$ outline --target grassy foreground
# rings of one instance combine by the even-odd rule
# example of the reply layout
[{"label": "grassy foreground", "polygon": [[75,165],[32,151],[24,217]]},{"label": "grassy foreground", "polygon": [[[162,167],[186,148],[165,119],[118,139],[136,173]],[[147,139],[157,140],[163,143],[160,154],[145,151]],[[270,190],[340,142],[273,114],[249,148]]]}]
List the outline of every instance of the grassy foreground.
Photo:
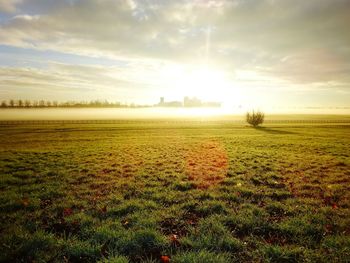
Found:
[{"label": "grassy foreground", "polygon": [[132,123],[108,124],[90,124],[0,125],[0,132],[0,261],[5,262],[176,262],[180,263],[199,262],[350,262],[350,125],[271,124],[259,129],[226,123],[152,123],[136,121]]}]

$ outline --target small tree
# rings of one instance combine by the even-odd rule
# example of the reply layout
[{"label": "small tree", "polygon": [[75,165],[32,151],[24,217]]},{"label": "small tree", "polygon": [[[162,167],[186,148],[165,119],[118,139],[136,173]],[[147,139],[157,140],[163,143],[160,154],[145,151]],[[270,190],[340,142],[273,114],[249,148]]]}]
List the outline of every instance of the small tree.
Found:
[{"label": "small tree", "polygon": [[2,108],[6,108],[7,106],[7,102],[5,100],[1,102],[1,106]]},{"label": "small tree", "polygon": [[264,113],[263,113],[259,111],[255,112],[253,111],[252,113],[248,112],[247,111],[246,118],[247,123],[248,123],[253,126],[256,127],[264,122]]},{"label": "small tree", "polygon": [[44,100],[40,100],[39,103],[38,107],[39,106],[40,107],[45,107],[45,101]]},{"label": "small tree", "polygon": [[27,107],[30,107],[31,105],[31,101],[29,100],[25,100],[24,104],[26,108]]}]

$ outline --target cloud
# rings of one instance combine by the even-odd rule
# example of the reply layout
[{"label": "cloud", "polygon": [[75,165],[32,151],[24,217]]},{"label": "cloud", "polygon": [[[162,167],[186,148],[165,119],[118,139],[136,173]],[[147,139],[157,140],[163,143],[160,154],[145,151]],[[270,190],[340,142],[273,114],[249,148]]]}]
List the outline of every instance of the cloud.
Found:
[{"label": "cloud", "polygon": [[16,6],[17,5],[23,1],[21,0],[0,0],[0,14],[3,13],[15,13],[17,9]]},{"label": "cloud", "polygon": [[[332,88],[335,82],[348,90],[350,86],[349,72],[350,66],[350,56],[348,26],[350,22],[350,2],[346,0],[311,0],[307,1],[297,0],[276,1],[272,0],[219,0],[215,1],[197,0],[188,1],[152,0],[145,1],[79,0],[50,1],[38,0],[16,1],[0,1],[0,9],[13,14],[11,18],[0,22],[0,43],[7,45],[99,57],[116,58],[121,59],[134,66],[125,69],[123,82],[137,82],[140,89],[142,80],[146,86],[161,85],[154,80],[160,64],[203,64],[208,60],[212,66],[228,73],[234,80],[237,72],[246,70],[269,77],[271,81],[277,79],[295,84],[317,84],[322,83]],[[90,69],[86,67],[78,74],[85,74],[92,87],[99,77],[101,82],[106,81],[106,86],[112,86],[111,76],[96,69],[100,75],[93,80],[89,75]],[[148,71],[140,77],[132,71],[139,67],[137,72]],[[81,87],[84,81],[75,79],[74,85],[78,83]],[[79,68],[73,68],[71,72],[76,72]],[[62,78],[58,83],[63,83]]]},{"label": "cloud", "polygon": [[134,83],[123,79],[123,72],[113,67],[91,66],[74,65],[51,63],[46,69],[28,68],[0,67],[0,87],[3,97],[10,98],[17,97],[39,99],[43,97],[50,99],[57,98],[57,96],[61,99],[67,98],[68,93],[71,99],[81,100],[82,99],[102,99],[101,92],[113,99],[123,98],[117,95],[123,94],[128,95],[127,89]]},{"label": "cloud", "polygon": [[[158,77],[157,73],[161,64],[157,65],[144,63],[130,63],[126,66],[86,65],[68,64],[52,62],[48,62],[44,68],[25,67],[0,67],[0,94],[2,98],[10,99],[11,98],[51,99],[53,98],[63,100],[83,100],[108,99],[114,101],[145,103],[145,99],[150,99],[146,102],[153,103],[159,95],[159,89],[165,85]],[[153,91],[154,95],[149,98],[147,98],[147,94],[152,94]]]}]

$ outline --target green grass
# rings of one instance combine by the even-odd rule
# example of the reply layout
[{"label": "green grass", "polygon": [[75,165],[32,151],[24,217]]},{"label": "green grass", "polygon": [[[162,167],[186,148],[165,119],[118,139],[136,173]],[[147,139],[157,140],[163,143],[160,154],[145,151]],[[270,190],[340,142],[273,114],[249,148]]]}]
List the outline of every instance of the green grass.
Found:
[{"label": "green grass", "polygon": [[134,121],[115,124],[21,124],[0,126],[0,262],[161,262],[162,256],[173,262],[350,262],[350,124],[325,124],[289,123],[269,124],[257,129],[227,122],[148,122]]}]

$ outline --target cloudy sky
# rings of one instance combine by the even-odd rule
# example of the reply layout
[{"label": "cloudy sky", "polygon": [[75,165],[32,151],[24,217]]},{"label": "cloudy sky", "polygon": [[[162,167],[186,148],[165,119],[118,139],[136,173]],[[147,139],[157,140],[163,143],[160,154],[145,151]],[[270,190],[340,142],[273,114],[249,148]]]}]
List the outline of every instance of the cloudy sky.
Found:
[{"label": "cloudy sky", "polygon": [[308,106],[339,107],[350,106],[350,0],[194,0],[190,1],[172,0],[0,0],[0,99],[28,99],[73,100],[107,99],[113,101],[144,103],[156,103],[161,95],[170,100],[181,99],[184,95],[197,96],[205,100],[219,100],[228,105],[279,106],[302,107]]}]

